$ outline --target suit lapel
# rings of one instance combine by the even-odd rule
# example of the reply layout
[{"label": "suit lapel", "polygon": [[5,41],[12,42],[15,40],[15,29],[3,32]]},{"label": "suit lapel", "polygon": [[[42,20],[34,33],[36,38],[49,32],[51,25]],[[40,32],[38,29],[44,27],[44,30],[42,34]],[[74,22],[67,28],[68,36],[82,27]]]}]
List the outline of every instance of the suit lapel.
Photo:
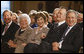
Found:
[{"label": "suit lapel", "polygon": [[70,32],[66,35],[65,39],[71,37],[72,36],[74,31],[76,30],[77,24],[69,31]]},{"label": "suit lapel", "polygon": [[11,27],[12,28],[13,28],[12,24],[13,26],[13,21],[7,30],[7,32],[12,31]]}]

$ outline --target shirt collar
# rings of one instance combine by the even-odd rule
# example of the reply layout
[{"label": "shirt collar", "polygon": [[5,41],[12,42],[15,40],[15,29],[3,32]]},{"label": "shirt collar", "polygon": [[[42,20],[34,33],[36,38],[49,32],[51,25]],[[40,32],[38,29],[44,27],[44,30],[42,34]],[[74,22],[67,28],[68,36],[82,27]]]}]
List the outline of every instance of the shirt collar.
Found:
[{"label": "shirt collar", "polygon": [[9,28],[12,23],[12,20],[11,22],[7,24],[8,26]]},{"label": "shirt collar", "polygon": [[64,23],[65,23],[65,19],[64,21],[58,23],[58,27],[59,26]]},{"label": "shirt collar", "polygon": [[72,26],[68,26],[70,29],[74,27],[76,24],[76,23]]},{"label": "shirt collar", "polygon": [[23,29],[21,29],[21,31],[25,31],[27,28]]}]

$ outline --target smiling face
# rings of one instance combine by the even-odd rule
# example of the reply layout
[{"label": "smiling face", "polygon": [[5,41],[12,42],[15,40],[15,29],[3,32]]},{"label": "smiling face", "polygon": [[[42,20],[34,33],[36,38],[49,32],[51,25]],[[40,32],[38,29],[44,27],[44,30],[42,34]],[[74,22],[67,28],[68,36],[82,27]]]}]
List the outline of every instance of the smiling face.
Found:
[{"label": "smiling face", "polygon": [[65,20],[66,16],[66,9],[60,9],[57,15],[57,21],[60,22]]},{"label": "smiling face", "polygon": [[20,21],[20,25],[21,29],[24,29],[28,27],[28,22],[26,18],[21,18]]},{"label": "smiling face", "polygon": [[10,11],[9,13],[8,11],[4,13],[3,17],[6,24],[10,23],[12,19],[11,20],[11,16]]},{"label": "smiling face", "polygon": [[41,17],[37,19],[37,23],[39,27],[43,27],[44,23],[44,19]]},{"label": "smiling face", "polygon": [[66,21],[69,26],[73,26],[76,22],[77,24],[77,18],[74,12],[70,12],[72,13],[68,13],[66,20]]}]

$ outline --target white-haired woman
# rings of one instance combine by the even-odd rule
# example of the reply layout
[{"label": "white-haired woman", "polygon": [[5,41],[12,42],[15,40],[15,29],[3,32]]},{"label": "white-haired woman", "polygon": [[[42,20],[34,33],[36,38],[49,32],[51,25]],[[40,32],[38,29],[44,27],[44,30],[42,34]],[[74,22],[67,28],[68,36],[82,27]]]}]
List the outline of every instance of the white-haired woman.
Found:
[{"label": "white-haired woman", "polygon": [[15,35],[15,41],[11,44],[10,45],[10,46],[15,48],[15,53],[23,53],[23,50],[27,43],[29,43],[32,31],[32,29],[29,25],[31,21],[29,15],[25,14],[21,14],[19,17],[18,21],[20,26],[20,30],[19,28]]}]

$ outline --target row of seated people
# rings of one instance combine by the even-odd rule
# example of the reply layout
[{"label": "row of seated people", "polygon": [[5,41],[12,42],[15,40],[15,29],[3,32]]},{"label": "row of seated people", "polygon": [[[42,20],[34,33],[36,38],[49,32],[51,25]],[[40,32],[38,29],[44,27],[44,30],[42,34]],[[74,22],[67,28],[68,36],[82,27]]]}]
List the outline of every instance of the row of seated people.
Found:
[{"label": "row of seated people", "polygon": [[[65,8],[61,7],[60,8],[56,8],[53,12],[53,16],[49,15],[48,12],[42,11],[37,12],[35,11],[34,13],[34,11],[29,14],[23,13],[22,13],[19,15],[15,14],[8,10],[5,10],[3,13],[3,18],[5,23],[3,25],[1,21],[1,35],[2,33],[1,40],[1,53],[78,53],[81,46],[83,46],[83,22],[82,18],[83,20],[83,14],[81,13],[76,12],[78,11],[72,10],[66,10]],[[15,18],[16,16],[17,15],[17,18]],[[14,18],[14,22],[13,20]]]}]

